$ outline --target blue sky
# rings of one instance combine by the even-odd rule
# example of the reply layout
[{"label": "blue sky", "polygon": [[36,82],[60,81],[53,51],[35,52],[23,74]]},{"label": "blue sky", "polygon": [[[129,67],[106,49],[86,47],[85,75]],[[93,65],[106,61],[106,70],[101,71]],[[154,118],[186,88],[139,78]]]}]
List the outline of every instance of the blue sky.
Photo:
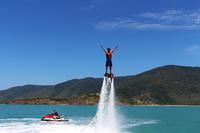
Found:
[{"label": "blue sky", "polygon": [[171,64],[191,66],[200,66],[200,1],[198,0],[1,0],[0,5],[0,89],[5,89],[14,86],[28,84],[53,84],[75,78],[92,77],[102,77],[104,73],[105,59],[103,53],[98,47],[100,44],[108,47],[120,46],[118,50],[114,55],[113,59],[114,69],[114,73],[119,76],[124,75],[132,75],[160,66]]}]

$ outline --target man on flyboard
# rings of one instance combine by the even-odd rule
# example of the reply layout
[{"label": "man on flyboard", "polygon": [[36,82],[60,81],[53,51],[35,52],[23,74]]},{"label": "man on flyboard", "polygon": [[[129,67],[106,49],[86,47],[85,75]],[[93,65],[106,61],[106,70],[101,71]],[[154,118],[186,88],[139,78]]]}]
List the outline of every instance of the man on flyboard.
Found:
[{"label": "man on flyboard", "polygon": [[[112,56],[113,52],[115,52],[117,50],[118,46],[117,46],[113,49],[111,51],[111,48],[104,49],[104,48],[101,44],[100,46],[105,53],[106,57],[106,71],[104,76],[108,78],[109,76],[112,80],[113,76],[112,71]],[[108,67],[109,67],[110,73],[109,75],[108,71]]]}]

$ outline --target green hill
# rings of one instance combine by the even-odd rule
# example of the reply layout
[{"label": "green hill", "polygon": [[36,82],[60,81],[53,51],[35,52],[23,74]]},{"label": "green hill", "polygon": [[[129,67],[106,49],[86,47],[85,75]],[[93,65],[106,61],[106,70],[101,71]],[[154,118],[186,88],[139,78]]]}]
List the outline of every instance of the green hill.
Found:
[{"label": "green hill", "polygon": [[[192,105],[200,105],[200,67],[187,67],[171,65],[168,65],[151,70],[137,75],[132,76],[116,77],[115,82],[116,94],[118,102],[124,104],[178,104],[185,105],[183,104]],[[24,85],[24,86],[14,87],[6,90],[0,91],[0,100],[4,103],[5,101],[9,103],[14,103],[21,100],[21,103],[26,103],[27,99],[32,99],[30,103],[34,103],[34,99],[40,99],[40,103],[44,103],[41,101],[44,100],[47,105],[51,101],[55,101],[52,103],[79,104],[88,104],[86,103],[95,104],[98,100],[98,95],[95,95],[100,92],[102,82],[102,78],[86,78],[82,79],[76,79],[64,82],[56,85],[50,86]]]}]

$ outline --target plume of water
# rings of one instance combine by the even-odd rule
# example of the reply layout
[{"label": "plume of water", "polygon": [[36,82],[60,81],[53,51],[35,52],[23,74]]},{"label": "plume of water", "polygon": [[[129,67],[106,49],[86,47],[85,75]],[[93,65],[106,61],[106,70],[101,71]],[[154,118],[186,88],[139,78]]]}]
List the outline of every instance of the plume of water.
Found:
[{"label": "plume of water", "polygon": [[119,131],[118,129],[116,116],[115,103],[114,85],[114,79],[108,79],[104,78],[102,87],[100,97],[100,99],[97,112],[96,124],[96,128],[97,132],[104,133],[118,133]]},{"label": "plume of water", "polygon": [[107,83],[106,78],[104,78],[101,90],[99,104],[98,103],[98,108],[96,118],[96,123],[98,127],[102,126],[102,124],[103,124],[106,112],[106,105],[108,97]]}]

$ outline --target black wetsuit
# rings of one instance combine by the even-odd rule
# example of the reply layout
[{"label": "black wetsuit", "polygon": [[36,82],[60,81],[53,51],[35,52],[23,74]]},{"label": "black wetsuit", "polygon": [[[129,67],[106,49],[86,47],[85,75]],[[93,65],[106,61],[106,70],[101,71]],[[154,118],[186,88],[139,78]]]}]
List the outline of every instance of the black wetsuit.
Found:
[{"label": "black wetsuit", "polygon": [[54,112],[53,114],[54,116],[58,116],[60,115],[56,112]]}]

